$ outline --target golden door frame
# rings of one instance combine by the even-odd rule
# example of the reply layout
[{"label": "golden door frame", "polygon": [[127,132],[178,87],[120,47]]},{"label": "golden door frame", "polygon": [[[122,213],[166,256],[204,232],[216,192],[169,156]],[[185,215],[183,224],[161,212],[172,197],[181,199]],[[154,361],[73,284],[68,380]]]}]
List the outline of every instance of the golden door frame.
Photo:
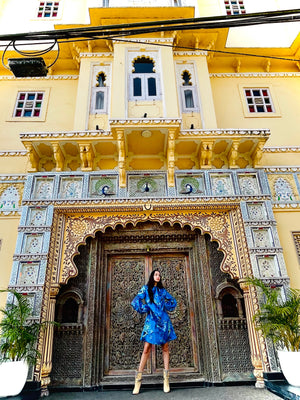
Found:
[{"label": "golden door frame", "polygon": [[[223,203],[214,199],[210,199],[210,204],[204,204],[192,199],[176,200],[150,200],[112,200],[108,203],[103,201],[96,205],[94,203],[72,206],[68,204],[55,206],[51,234],[50,246],[43,295],[41,316],[42,320],[54,321],[56,297],[62,284],[66,284],[69,279],[77,275],[77,270],[73,257],[78,254],[78,247],[83,244],[88,236],[94,237],[97,231],[103,232],[109,227],[115,229],[117,225],[124,227],[129,224],[135,225],[140,222],[151,221],[161,224],[167,223],[171,225],[178,224],[182,227],[189,226],[192,230],[200,229],[203,234],[208,233],[212,240],[218,242],[220,251],[225,253],[220,267],[223,272],[228,273],[234,278],[238,280],[244,292],[245,305],[252,364],[253,364],[257,387],[263,387],[263,372],[270,370],[268,356],[264,339],[259,332],[255,330],[253,323],[253,316],[258,307],[258,301],[255,289],[245,284],[243,280],[253,274],[246,239],[241,211],[239,202]],[[41,381],[42,395],[48,394],[48,388],[52,367],[53,325],[49,325],[45,331],[41,333],[38,347],[42,356],[35,368],[35,379]]]}]

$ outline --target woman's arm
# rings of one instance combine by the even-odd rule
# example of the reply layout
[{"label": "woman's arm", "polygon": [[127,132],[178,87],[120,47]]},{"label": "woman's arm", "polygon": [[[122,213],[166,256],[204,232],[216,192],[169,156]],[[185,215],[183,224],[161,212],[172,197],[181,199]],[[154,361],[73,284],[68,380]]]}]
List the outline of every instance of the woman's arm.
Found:
[{"label": "woman's arm", "polygon": [[142,301],[145,299],[147,287],[145,286],[143,286],[138,293],[131,303],[132,307],[138,312],[141,313],[145,313],[149,311],[149,306]]},{"label": "woman's arm", "polygon": [[164,307],[166,311],[173,311],[177,305],[177,302],[173,296],[171,296],[165,289],[165,296],[164,294],[165,302]]}]

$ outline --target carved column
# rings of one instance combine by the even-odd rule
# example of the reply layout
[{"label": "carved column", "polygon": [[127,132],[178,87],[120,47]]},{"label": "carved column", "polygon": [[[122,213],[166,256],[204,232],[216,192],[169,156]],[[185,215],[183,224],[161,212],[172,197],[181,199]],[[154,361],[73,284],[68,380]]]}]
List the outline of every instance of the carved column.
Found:
[{"label": "carved column", "polygon": [[238,166],[236,163],[238,156],[238,152],[239,142],[238,140],[234,140],[231,147],[228,158],[228,163],[230,168],[237,168]]},{"label": "carved column", "polygon": [[125,188],[126,186],[126,181],[125,160],[125,141],[124,130],[119,129],[117,132],[118,154],[119,152],[118,157],[119,177],[119,184],[120,188]]},{"label": "carved column", "polygon": [[201,143],[200,154],[200,168],[211,168],[211,161],[213,153],[213,141],[206,141]]},{"label": "carved column", "polygon": [[168,178],[168,186],[170,187],[174,187],[175,185],[175,179],[174,175],[175,169],[175,131],[174,129],[170,129],[168,135],[168,141],[167,158]]},{"label": "carved column", "polygon": [[93,168],[93,163],[94,155],[92,147],[92,145],[88,143],[89,144],[81,144],[79,145],[80,151],[81,167],[82,171],[91,171]]},{"label": "carved column", "polygon": [[30,165],[30,169],[29,167],[28,172],[36,172],[38,171],[39,163],[39,157],[31,143],[27,143],[29,144],[25,144],[28,154],[28,158]]},{"label": "carved column", "polygon": [[56,143],[52,143],[53,152],[54,154],[54,158],[56,162],[56,171],[59,172],[63,171],[64,169],[64,156],[58,142],[54,142]]},{"label": "carved column", "polygon": [[254,152],[253,159],[253,167],[255,168],[259,166],[260,164],[261,159],[263,154],[263,150],[264,144],[263,142],[259,142]]},{"label": "carved column", "polygon": [[[52,357],[53,345],[54,325],[50,323],[47,327],[44,333],[43,348],[43,356],[41,370],[41,396],[49,396],[48,386],[50,383],[50,375],[52,368]],[[48,321],[54,321],[55,317],[55,309],[56,297],[59,291],[59,285],[55,285],[50,288],[50,296],[49,305],[47,310],[46,319]]]},{"label": "carved column", "polygon": [[261,350],[260,341],[259,333],[255,328],[253,321],[254,309],[249,286],[243,281],[239,281],[240,286],[243,290],[246,313],[248,332],[251,354],[251,359],[254,369],[253,373],[256,379],[256,388],[264,388],[263,369],[263,358]]}]

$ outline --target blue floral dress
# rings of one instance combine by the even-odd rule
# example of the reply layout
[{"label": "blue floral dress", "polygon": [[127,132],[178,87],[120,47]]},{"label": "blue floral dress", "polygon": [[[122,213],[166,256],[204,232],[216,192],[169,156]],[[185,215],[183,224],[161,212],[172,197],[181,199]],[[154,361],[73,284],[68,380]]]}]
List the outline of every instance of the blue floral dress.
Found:
[{"label": "blue floral dress", "polygon": [[176,300],[163,288],[153,287],[153,298],[154,302],[150,304],[150,300],[148,292],[148,286],[144,285],[133,300],[131,304],[136,311],[140,313],[147,313],[147,314],[140,340],[157,345],[162,345],[177,338],[167,311],[173,311],[177,304]]}]

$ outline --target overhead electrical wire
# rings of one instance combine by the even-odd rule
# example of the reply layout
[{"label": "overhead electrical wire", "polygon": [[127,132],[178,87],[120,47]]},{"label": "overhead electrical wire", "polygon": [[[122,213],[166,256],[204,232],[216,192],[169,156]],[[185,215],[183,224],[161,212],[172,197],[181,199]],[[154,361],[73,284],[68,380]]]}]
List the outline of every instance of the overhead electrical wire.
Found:
[{"label": "overhead electrical wire", "polygon": [[[54,61],[49,67],[53,65],[57,61],[59,54],[59,45],[64,43],[75,42],[90,40],[118,40],[126,42],[137,42],[134,38],[130,39],[124,39],[124,37],[140,35],[159,32],[204,29],[213,29],[248,26],[265,24],[291,22],[300,21],[300,9],[276,11],[261,13],[257,13],[196,18],[169,20],[145,22],[86,27],[57,30],[24,33],[0,35],[0,42],[10,40],[9,44],[1,45],[0,47],[5,47],[2,57],[2,62],[6,69],[4,62],[4,55],[11,45],[17,53],[23,56],[30,56],[37,57],[45,54],[49,52],[57,45],[58,49],[57,55]],[[248,56],[299,62],[299,59],[271,56],[226,50],[211,49],[160,43],[155,43],[152,45],[170,47],[177,49],[184,49],[242,56]],[[36,45],[49,44],[51,45],[43,50],[34,50],[26,51],[18,49],[21,46]],[[139,40],[138,43],[148,44],[148,42]],[[51,39],[52,43],[44,42]],[[22,44],[15,43],[22,40]]]},{"label": "overhead electrical wire", "polygon": [[115,35],[123,34],[125,29],[128,35],[132,35],[157,32],[180,30],[210,29],[234,27],[263,24],[290,22],[300,21],[300,9],[293,9],[295,10],[275,11],[260,13],[256,13],[207,17],[156,21],[125,24],[120,24],[101,26],[94,26],[35,32],[19,33],[14,34],[0,35],[0,41],[22,40],[23,41],[29,40],[62,39],[68,39],[82,37],[87,38],[96,34],[99,36],[107,36],[108,34]]}]

